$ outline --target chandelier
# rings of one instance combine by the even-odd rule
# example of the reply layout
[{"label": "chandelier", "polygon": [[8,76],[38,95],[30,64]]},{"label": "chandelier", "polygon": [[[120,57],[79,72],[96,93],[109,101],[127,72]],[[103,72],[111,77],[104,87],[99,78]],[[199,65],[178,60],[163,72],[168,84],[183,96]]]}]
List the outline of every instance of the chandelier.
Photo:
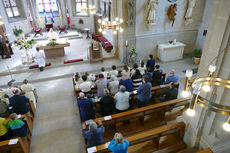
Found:
[{"label": "chandelier", "polygon": [[111,29],[113,30],[113,34],[117,34],[117,31],[122,32],[123,32],[122,23],[123,23],[123,19],[118,17],[116,17],[114,21],[109,21],[108,17],[107,17],[103,19],[98,19],[99,27],[99,32],[102,32],[102,34],[106,34],[106,30],[105,32],[106,29]]},{"label": "chandelier", "polygon": [[85,14],[88,12],[91,14],[95,14],[96,13],[95,6],[96,5],[89,5],[89,8],[84,8],[82,7],[80,11]]},{"label": "chandelier", "polygon": [[[186,77],[185,82],[184,89],[181,93],[182,97],[192,97],[190,105],[186,112],[188,116],[195,116],[195,110],[196,104],[197,104],[204,108],[206,107],[209,110],[223,115],[227,115],[229,116],[227,120],[223,125],[224,130],[230,132],[230,106],[227,106],[215,103],[212,97],[213,95],[215,98],[217,87],[222,87],[230,89],[230,80],[226,80],[222,78],[214,77],[213,76],[214,71],[215,73],[216,67],[217,66],[211,65],[209,64],[208,68],[209,72],[207,77],[203,77],[199,78],[198,76],[192,81],[193,70],[186,70]],[[204,98],[200,95],[201,91],[203,91],[207,93],[211,91],[211,88],[213,88],[211,98],[209,99]],[[226,48],[230,46],[230,44],[222,50],[210,63],[211,63],[221,55]]]}]

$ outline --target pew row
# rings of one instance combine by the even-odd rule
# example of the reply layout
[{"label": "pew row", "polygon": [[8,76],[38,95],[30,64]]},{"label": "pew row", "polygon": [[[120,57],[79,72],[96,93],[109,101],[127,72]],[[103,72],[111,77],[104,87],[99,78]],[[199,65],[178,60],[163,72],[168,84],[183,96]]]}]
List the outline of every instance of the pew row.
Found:
[{"label": "pew row", "polygon": [[[178,123],[170,124],[166,125],[153,129],[140,133],[124,138],[130,142],[130,146],[134,146],[134,145],[142,143],[148,141],[152,140],[155,146],[154,146],[157,150],[158,148],[157,152],[159,152],[159,149],[161,149],[162,152],[166,152],[178,151],[185,148],[185,145],[183,141],[185,126],[184,122],[180,122]],[[160,143],[160,139],[164,136],[167,136],[172,134],[176,136],[177,140],[178,141],[173,143],[176,144],[176,147],[160,148]],[[103,144],[98,146],[96,146],[96,153],[102,153],[109,152],[108,147],[108,142],[107,144]],[[169,150],[170,148],[170,151]]]},{"label": "pew row", "polygon": [[[21,138],[19,137],[11,139],[10,140],[0,141],[0,152],[3,153],[13,153],[17,152],[22,153],[29,153],[30,144],[27,139],[26,137]],[[15,141],[14,142],[14,143],[11,142]],[[11,143],[13,144],[10,144]]]},{"label": "pew row", "polygon": [[[111,115],[111,119],[108,120],[103,117],[94,119],[94,122],[98,122],[98,120],[100,120],[102,121],[104,126],[109,125],[113,125],[114,129],[114,132],[116,132],[116,124],[120,122],[122,122],[126,120],[137,118],[139,117],[140,120],[143,125],[144,125],[144,118],[146,115],[150,115],[154,113],[158,113],[160,120],[163,124],[166,124],[165,118],[166,114],[166,112],[170,111],[174,108],[182,106],[184,106],[184,110],[186,108],[188,108],[190,98],[179,98],[181,99],[177,99],[161,103],[151,105],[144,107],[131,110],[124,112]],[[86,124],[86,122],[82,122],[82,124]]]}]

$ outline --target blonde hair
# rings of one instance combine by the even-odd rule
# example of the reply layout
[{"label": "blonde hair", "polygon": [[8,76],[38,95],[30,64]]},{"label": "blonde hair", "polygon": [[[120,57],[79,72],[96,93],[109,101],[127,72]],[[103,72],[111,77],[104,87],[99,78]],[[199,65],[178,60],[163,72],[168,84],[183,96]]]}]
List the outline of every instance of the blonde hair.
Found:
[{"label": "blonde hair", "polygon": [[116,145],[117,144],[122,144],[124,142],[123,135],[120,133],[116,133],[114,138],[115,138]]},{"label": "blonde hair", "polygon": [[10,114],[9,118],[13,120],[17,120],[17,114],[15,113],[11,113],[13,114]]}]

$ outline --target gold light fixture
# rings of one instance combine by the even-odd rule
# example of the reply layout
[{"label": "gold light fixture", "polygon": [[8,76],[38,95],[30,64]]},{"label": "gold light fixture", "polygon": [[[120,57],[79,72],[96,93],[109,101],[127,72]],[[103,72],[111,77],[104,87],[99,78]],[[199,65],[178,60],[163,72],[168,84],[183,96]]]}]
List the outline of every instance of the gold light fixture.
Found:
[{"label": "gold light fixture", "polygon": [[96,13],[95,6],[96,5],[89,5],[89,8],[83,8],[82,6],[81,11],[81,12],[86,14],[88,12],[91,14],[95,14]]},{"label": "gold light fixture", "polygon": [[[192,97],[190,105],[186,112],[188,116],[195,116],[195,108],[196,104],[198,104],[202,107],[206,107],[211,111],[225,115],[229,115],[228,119],[223,125],[224,130],[230,132],[230,106],[226,106],[224,105],[218,104],[201,96],[200,95],[201,90],[205,92],[209,92],[211,91],[211,87],[213,87],[213,91],[216,92],[217,87],[219,86],[230,89],[230,80],[226,80],[222,78],[214,77],[213,76],[214,71],[215,73],[216,67],[217,66],[211,65],[209,63],[209,68],[208,66],[209,73],[207,77],[200,78],[197,76],[192,82],[191,79],[193,74],[193,70],[186,70],[186,78],[185,82],[184,89],[181,93],[182,97],[188,97],[192,95]],[[222,50],[210,63],[211,63],[219,57],[230,45],[230,44]],[[192,92],[190,91],[192,88]]]}]

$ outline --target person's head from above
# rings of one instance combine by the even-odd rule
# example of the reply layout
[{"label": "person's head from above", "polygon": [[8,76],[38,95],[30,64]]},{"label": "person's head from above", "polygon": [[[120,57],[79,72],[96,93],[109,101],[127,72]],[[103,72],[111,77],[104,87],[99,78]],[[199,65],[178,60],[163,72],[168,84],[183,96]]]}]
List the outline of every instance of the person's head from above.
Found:
[{"label": "person's head from above", "polygon": [[6,41],[7,45],[9,42],[7,39]]},{"label": "person's head from above", "polygon": [[75,79],[79,79],[80,77],[80,76],[79,72],[76,72],[75,77]]},{"label": "person's head from above", "polygon": [[82,92],[80,92],[79,95],[80,98],[85,98],[85,94]]},{"label": "person's head from above", "polygon": [[122,144],[124,141],[123,135],[120,133],[116,133],[114,137],[116,144]]},{"label": "person's head from above", "polygon": [[111,76],[111,81],[117,81],[117,77],[114,75]]},{"label": "person's head from above", "polygon": [[123,69],[124,67],[124,70],[128,71],[129,69],[127,65],[124,65]]},{"label": "person's head from above", "polygon": [[82,78],[83,81],[87,81],[87,76],[85,75],[83,75]]},{"label": "person's head from above", "polygon": [[116,66],[114,64],[112,67],[112,70],[116,70]]},{"label": "person's head from above", "polygon": [[151,53],[149,56],[150,61],[152,58],[153,60],[153,55]]},{"label": "person's head from above", "polygon": [[89,73],[87,72],[84,73],[86,74],[84,75],[89,76]]},{"label": "person's head from above", "polygon": [[13,91],[12,91],[14,95],[19,95],[20,93],[21,92],[17,89],[13,89]]},{"label": "person's head from above", "polygon": [[122,85],[120,86],[120,90],[123,94],[126,90],[126,87]]},{"label": "person's head from above", "polygon": [[170,75],[175,75],[175,70],[173,68],[170,72]]},{"label": "person's head from above", "polygon": [[155,65],[155,69],[154,70],[156,71],[160,69],[160,65]]},{"label": "person's head from above", "polygon": [[8,82],[8,86],[11,87],[13,87],[14,86],[13,82]]},{"label": "person's head from above", "polygon": [[141,74],[139,69],[136,69],[135,74],[136,76],[141,77]]},{"label": "person's head from above", "polygon": [[9,118],[12,120],[17,120],[18,118],[17,114],[15,113],[11,113],[13,114],[10,114]]},{"label": "person's head from above", "polygon": [[122,80],[127,80],[128,78],[129,77],[125,74],[122,75]]},{"label": "person's head from above", "polygon": [[91,131],[95,131],[97,128],[97,124],[93,121],[89,123],[89,130]]},{"label": "person's head from above", "polygon": [[39,47],[36,47],[36,51],[39,52]]},{"label": "person's head from above", "polygon": [[101,69],[101,72],[104,72],[105,70],[105,68],[103,66]]},{"label": "person's head from above", "polygon": [[49,32],[54,32],[52,28],[50,28]]},{"label": "person's head from above", "polygon": [[109,90],[108,89],[104,89],[104,95],[107,96],[110,94]]},{"label": "person's head from above", "polygon": [[23,84],[28,84],[28,80],[26,79],[24,79],[23,82]]},{"label": "person's head from above", "polygon": [[148,75],[144,75],[143,78],[143,83],[146,83],[150,81],[150,79]]},{"label": "person's head from above", "polygon": [[133,65],[133,69],[137,69],[138,67],[137,63],[134,63]]},{"label": "person's head from above", "polygon": [[103,74],[99,74],[99,79],[103,79],[104,77],[104,75]]},{"label": "person's head from above", "polygon": [[141,61],[141,67],[144,67],[145,64],[144,61]]}]

